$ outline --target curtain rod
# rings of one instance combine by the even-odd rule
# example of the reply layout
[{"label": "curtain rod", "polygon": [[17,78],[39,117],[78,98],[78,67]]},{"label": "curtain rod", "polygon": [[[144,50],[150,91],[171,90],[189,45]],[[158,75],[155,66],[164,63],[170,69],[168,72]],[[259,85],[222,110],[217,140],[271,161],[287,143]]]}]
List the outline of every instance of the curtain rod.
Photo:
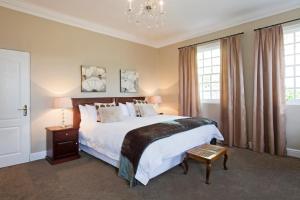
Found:
[{"label": "curtain rod", "polygon": [[296,21],[300,20],[300,18],[296,18],[298,19],[295,19],[283,22],[271,25],[259,28],[253,30],[255,31],[263,29],[268,28],[275,26],[284,24]]},{"label": "curtain rod", "polygon": [[240,32],[240,33],[235,34],[223,37],[218,38],[203,42],[197,43],[194,44],[181,47],[177,48],[180,49],[187,47],[196,46],[202,44],[209,43],[215,41],[220,40],[225,38],[234,36],[244,34],[244,32]]}]

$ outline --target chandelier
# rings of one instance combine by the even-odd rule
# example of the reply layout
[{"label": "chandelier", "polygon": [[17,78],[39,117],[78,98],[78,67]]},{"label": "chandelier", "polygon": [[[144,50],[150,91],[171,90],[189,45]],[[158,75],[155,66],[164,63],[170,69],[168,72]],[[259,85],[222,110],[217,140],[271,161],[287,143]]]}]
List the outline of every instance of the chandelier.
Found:
[{"label": "chandelier", "polygon": [[164,7],[164,1],[162,0],[128,0],[128,7],[126,13],[128,17],[128,21],[131,23],[134,23],[139,26],[141,25],[145,26],[149,29],[162,27],[164,24],[163,19],[165,14]]}]

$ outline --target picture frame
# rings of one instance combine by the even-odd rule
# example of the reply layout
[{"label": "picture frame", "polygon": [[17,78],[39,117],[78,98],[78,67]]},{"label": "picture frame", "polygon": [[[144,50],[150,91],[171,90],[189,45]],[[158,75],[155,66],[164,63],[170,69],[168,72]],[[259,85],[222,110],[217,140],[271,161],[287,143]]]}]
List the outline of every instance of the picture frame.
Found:
[{"label": "picture frame", "polygon": [[121,69],[120,72],[120,92],[123,93],[137,93],[139,88],[139,83],[138,85],[139,79],[139,73],[135,70]]},{"label": "picture frame", "polygon": [[106,68],[98,66],[81,65],[81,92],[106,92],[107,88],[107,73]]}]

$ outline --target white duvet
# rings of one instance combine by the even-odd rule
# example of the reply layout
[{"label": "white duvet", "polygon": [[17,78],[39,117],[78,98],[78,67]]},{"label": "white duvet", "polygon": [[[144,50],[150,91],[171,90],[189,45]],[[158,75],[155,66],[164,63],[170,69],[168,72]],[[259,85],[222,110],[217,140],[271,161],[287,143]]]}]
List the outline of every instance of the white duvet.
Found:
[{"label": "white duvet", "polygon": [[[223,140],[223,137],[217,128],[213,125],[206,125],[191,130],[179,133],[174,135],[154,142],[146,148],[140,160],[135,178],[145,185],[147,184],[151,177],[152,172],[158,168],[163,162],[165,160],[182,154],[186,151],[196,146],[210,142],[213,137],[219,140]],[[164,121],[175,120],[173,119],[185,118],[180,116],[158,115],[157,116],[145,117],[129,118],[121,122],[105,123],[91,123],[81,124],[80,131],[80,143],[85,145],[114,160],[119,161],[122,144],[125,136],[129,131],[140,127]]]}]

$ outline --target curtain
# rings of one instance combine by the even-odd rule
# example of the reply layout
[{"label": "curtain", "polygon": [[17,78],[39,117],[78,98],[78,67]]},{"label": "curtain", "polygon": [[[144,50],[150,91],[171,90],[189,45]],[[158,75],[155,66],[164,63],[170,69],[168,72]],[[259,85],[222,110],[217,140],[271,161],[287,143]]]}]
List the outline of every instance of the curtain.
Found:
[{"label": "curtain", "polygon": [[268,152],[268,153],[282,156],[286,155],[286,144],[285,121],[285,101],[284,80],[283,33],[281,25],[259,30],[255,34],[255,50],[254,81],[254,93],[253,116],[253,150],[260,152]]},{"label": "curtain", "polygon": [[245,98],[244,90],[243,69],[242,54],[240,44],[240,35],[229,37],[221,39],[221,96],[220,100],[221,104],[221,130],[224,136],[224,143],[230,146],[235,146],[245,148],[247,147],[246,117]]},{"label": "curtain", "polygon": [[194,47],[187,47],[179,49],[179,113],[180,115],[189,116],[196,117],[194,116],[199,116],[200,112],[200,104],[198,86],[198,80],[196,60],[196,48]]}]

